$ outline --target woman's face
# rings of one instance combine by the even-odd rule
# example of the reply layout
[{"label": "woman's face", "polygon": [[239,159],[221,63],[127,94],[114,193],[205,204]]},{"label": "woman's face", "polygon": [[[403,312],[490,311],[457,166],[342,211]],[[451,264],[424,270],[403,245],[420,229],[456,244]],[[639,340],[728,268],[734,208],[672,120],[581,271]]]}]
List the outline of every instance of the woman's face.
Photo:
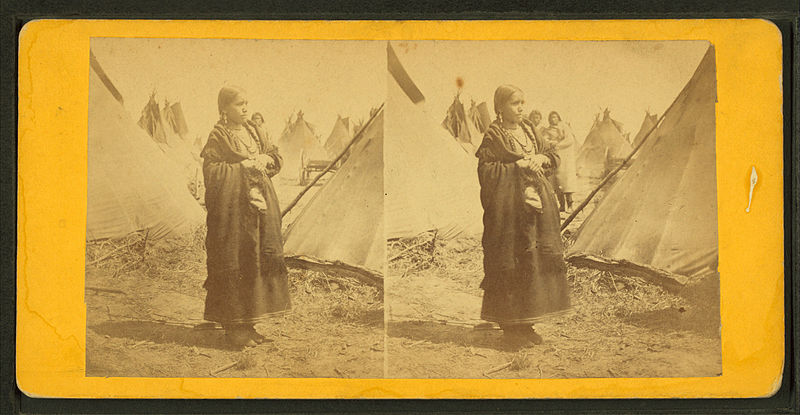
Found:
[{"label": "woman's face", "polygon": [[236,125],[243,124],[247,118],[247,101],[246,97],[243,92],[236,95],[234,100],[223,109],[227,117],[227,121]]},{"label": "woman's face", "polygon": [[549,123],[552,125],[557,125],[560,120],[558,115],[554,113],[550,115],[549,119]]},{"label": "woman's face", "polygon": [[503,121],[517,124],[520,123],[523,117],[525,100],[524,99],[524,94],[518,92],[514,92],[501,109],[501,113],[503,118]]},{"label": "woman's face", "polygon": [[538,113],[534,113],[532,117],[532,121],[535,126],[538,126],[542,119],[542,115]]},{"label": "woman's face", "polygon": [[256,124],[256,125],[261,126],[263,123],[264,122],[262,117],[260,116],[255,116],[254,115],[253,120]]}]

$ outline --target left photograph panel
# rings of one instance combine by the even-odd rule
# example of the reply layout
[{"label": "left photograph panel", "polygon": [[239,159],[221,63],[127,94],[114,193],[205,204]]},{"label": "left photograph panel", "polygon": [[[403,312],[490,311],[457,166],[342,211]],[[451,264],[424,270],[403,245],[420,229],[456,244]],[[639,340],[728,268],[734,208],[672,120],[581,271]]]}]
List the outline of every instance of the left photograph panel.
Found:
[{"label": "left photograph panel", "polygon": [[137,377],[384,378],[384,337],[383,278],[386,258],[383,225],[383,108],[386,92],[386,44],[372,41],[337,41],[92,38],[90,50],[88,129],[88,195],[86,241],[86,375],[93,377]]}]

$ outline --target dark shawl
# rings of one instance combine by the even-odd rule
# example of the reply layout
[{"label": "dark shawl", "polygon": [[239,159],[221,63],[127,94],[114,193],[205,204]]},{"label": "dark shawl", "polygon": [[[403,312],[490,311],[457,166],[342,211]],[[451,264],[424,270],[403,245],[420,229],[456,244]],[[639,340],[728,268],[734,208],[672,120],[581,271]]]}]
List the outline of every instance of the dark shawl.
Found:
[{"label": "dark shawl", "polygon": [[283,162],[275,146],[271,144],[261,129],[248,121],[245,126],[249,133],[257,136],[260,153],[270,155],[275,161],[275,168],[267,169],[259,184],[268,206],[267,212],[260,212],[248,203],[248,182],[244,168],[240,162],[248,158],[247,152],[222,124],[215,125],[201,154],[204,161],[203,170],[206,189],[205,200],[207,211],[207,234],[206,243],[208,276],[205,285],[208,292],[206,302],[206,319],[223,322],[251,322],[265,315],[286,310],[290,307],[287,282],[287,271],[283,260],[280,207],[270,177],[278,173]]},{"label": "dark shawl", "polygon": [[[541,304],[514,306],[531,310],[528,314],[540,314],[569,306],[563,304],[566,293],[565,266],[563,258],[563,246],[560,236],[560,219],[553,189],[546,177],[554,172],[560,161],[554,146],[538,135],[530,121],[523,119],[521,127],[536,140],[537,153],[547,156],[550,160],[550,166],[546,167],[544,174],[534,174],[533,184],[542,199],[543,213],[537,213],[525,204],[522,175],[522,170],[515,162],[525,155],[513,138],[504,134],[497,120],[491,124],[476,155],[479,159],[478,174],[481,187],[481,200],[484,211],[483,223],[484,279],[481,286],[486,292],[484,299],[484,314],[487,310],[486,298],[490,293],[502,303],[504,296],[493,293],[501,292],[518,297],[512,301],[521,303],[538,302],[545,291],[555,287],[558,304]],[[514,315],[508,320],[520,320],[533,315]],[[509,305],[496,304],[498,310]]]}]

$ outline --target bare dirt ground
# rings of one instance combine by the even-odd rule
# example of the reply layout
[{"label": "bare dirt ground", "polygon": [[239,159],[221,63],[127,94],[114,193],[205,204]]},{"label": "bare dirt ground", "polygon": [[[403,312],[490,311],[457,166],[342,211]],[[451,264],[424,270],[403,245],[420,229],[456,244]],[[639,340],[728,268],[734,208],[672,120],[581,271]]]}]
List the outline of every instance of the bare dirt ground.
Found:
[{"label": "bare dirt ground", "polygon": [[[390,262],[386,283],[388,378],[567,378],[608,377],[672,377],[717,376],[721,374],[721,346],[719,332],[719,305],[718,280],[710,277],[697,286],[684,288],[681,292],[669,292],[640,278],[569,266],[568,272],[573,310],[570,314],[553,317],[535,326],[536,331],[544,338],[544,344],[516,350],[510,348],[502,341],[500,329],[478,330],[481,303],[482,253],[479,236],[465,237],[456,240],[431,242],[433,235],[424,235],[416,239],[390,242],[388,258],[400,257]],[[588,212],[579,216],[569,228],[575,230]],[[593,183],[584,181],[584,187],[590,189]],[[576,195],[580,201],[588,191]]]},{"label": "bare dirt ground", "polygon": [[[255,327],[270,340],[265,343],[243,351],[229,349],[224,340],[224,332],[218,327],[201,326],[205,291],[202,286],[206,276],[203,242],[205,230],[200,228],[193,236],[180,240],[146,242],[143,234],[133,234],[124,240],[93,243],[87,249],[86,301],[87,309],[86,376],[209,377],[308,377],[383,378],[384,331],[382,292],[354,281],[313,271],[290,270],[290,277],[293,312]],[[283,206],[296,195],[300,187],[280,183],[276,186]],[[302,201],[306,204],[313,194],[308,194]]]}]

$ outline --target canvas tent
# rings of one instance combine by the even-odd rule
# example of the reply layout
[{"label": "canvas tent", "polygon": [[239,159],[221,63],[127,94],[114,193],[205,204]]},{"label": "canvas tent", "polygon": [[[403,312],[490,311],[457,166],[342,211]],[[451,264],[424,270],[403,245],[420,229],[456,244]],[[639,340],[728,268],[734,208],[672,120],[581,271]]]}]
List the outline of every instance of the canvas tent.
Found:
[{"label": "canvas tent", "polygon": [[467,154],[424,108],[424,96],[403,67],[389,43],[387,47],[389,70],[386,112],[385,172],[386,234],[388,239],[412,237],[426,231],[436,230],[440,238],[447,238],[462,234],[479,233],[482,229],[482,209],[480,204],[477,174],[477,159],[472,155]]},{"label": "canvas tent", "polygon": [[647,134],[656,124],[658,120],[657,114],[651,114],[647,111],[644,118],[640,128],[633,140],[632,145],[634,148],[639,145],[644,138]]},{"label": "canvas tent", "polygon": [[305,266],[329,268],[333,267],[340,271],[351,271],[356,277],[382,276],[385,261],[383,178],[383,124],[384,114],[382,109],[368,123],[352,148],[351,155],[338,172],[320,189],[287,230],[285,237],[284,252],[289,260],[302,262]]},{"label": "canvas tent", "polygon": [[717,271],[718,251],[715,145],[715,119],[716,85],[714,48],[710,47],[693,76],[664,116],[663,121],[644,143],[636,160],[579,228],[566,254],[569,261],[603,268],[620,269],[656,278],[671,284],[682,284]]},{"label": "canvas tent", "polygon": [[203,223],[204,213],[201,207],[191,195],[180,173],[179,167],[163,153],[156,143],[139,127],[125,110],[119,93],[105,74],[94,56],[90,54],[88,140],[88,167],[87,240],[122,237],[134,231],[147,230],[150,238],[159,238],[169,235],[177,235],[191,230]]},{"label": "canvas tent", "polygon": [[477,113],[477,107],[473,101],[469,112],[461,101],[460,93],[455,96],[453,101],[446,113],[445,119],[442,121],[442,125],[457,141],[469,154],[474,154],[481,142],[482,138],[482,133],[477,124],[480,120],[480,114]]},{"label": "canvas tent", "polygon": [[601,119],[598,114],[589,133],[583,143],[577,157],[577,175],[584,177],[602,178],[613,168],[613,164],[626,158],[632,151],[631,144],[623,137],[621,124],[611,118],[610,111],[606,108]]},{"label": "canvas tent", "polygon": [[187,141],[188,129],[179,103],[171,104],[165,101],[163,107],[156,102],[156,95],[154,91],[142,111],[138,124],[147,132],[158,145],[167,157],[171,159],[181,170],[181,176],[189,186],[193,186],[201,167],[201,160],[198,153],[193,150],[193,143]]},{"label": "canvas tent", "polygon": [[295,121],[289,120],[277,143],[281,155],[284,161],[279,177],[294,178],[300,178],[300,174],[303,160],[325,160],[330,158],[327,152],[316,136],[314,127],[304,119],[304,115],[302,111],[298,111]]},{"label": "canvas tent", "polygon": [[[491,122],[491,118],[490,114],[488,110],[488,106],[486,102],[482,102],[478,105],[473,101],[472,101],[470,109],[468,113],[468,117],[475,125],[482,136],[488,129]],[[477,144],[480,145],[480,142]]]},{"label": "canvas tent", "polygon": [[187,144],[188,127],[186,123],[181,104],[178,102],[170,104],[166,99],[163,105],[159,105],[156,100],[156,93],[154,90],[142,111],[138,124],[157,142],[164,144],[172,148],[186,150],[190,147]]},{"label": "canvas tent", "polygon": [[[162,114],[159,106],[156,100],[156,92],[154,91],[150,94],[150,98],[143,109],[139,120],[138,125],[148,133],[156,142],[164,144],[174,140],[174,134],[167,129],[165,124],[162,120]],[[168,131],[170,135],[168,136]]]},{"label": "canvas tent", "polygon": [[332,159],[336,158],[344,150],[351,139],[349,118],[344,118],[338,116],[333,128],[325,143],[325,148],[328,153],[328,156]]},{"label": "canvas tent", "polygon": [[173,131],[179,135],[184,142],[188,141],[187,136],[189,132],[182,106],[180,102],[165,105],[162,114],[163,116],[168,122]]}]

